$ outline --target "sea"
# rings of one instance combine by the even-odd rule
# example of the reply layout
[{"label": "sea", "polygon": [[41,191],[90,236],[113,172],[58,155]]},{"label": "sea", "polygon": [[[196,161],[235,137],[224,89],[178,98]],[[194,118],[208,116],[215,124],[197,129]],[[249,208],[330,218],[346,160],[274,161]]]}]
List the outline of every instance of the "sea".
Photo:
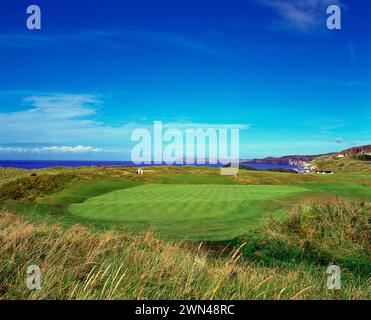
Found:
[{"label": "sea", "polygon": [[[135,165],[130,161],[82,161],[60,160],[0,160],[0,167],[11,167],[25,169],[40,169],[54,167],[73,167],[96,166],[122,166]],[[278,168],[289,169],[293,169],[302,170],[302,168],[297,166],[277,164],[264,164],[242,163],[259,170],[272,169]],[[206,164],[204,165],[195,165],[198,166],[202,166],[219,167],[223,164]],[[140,165],[143,166],[149,166],[147,165]],[[164,162],[163,165],[167,165]]]},{"label": "sea", "polygon": [[242,162],[242,164],[246,165],[247,166],[252,167],[258,170],[275,169],[293,169],[302,170],[305,168],[301,167],[292,165],[280,164],[267,164],[261,163],[259,164]]}]

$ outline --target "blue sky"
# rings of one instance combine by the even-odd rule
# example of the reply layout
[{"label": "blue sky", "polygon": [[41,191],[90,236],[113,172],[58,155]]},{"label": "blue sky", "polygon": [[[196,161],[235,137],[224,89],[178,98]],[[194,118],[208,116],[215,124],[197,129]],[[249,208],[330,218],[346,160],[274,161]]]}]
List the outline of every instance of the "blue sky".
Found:
[{"label": "blue sky", "polygon": [[[130,151],[134,144],[129,138],[134,128],[150,128],[154,120],[161,120],[166,127],[183,129],[231,126],[240,128],[240,156],[244,158],[298,154],[315,154],[341,150],[350,146],[370,143],[371,97],[371,65],[370,20],[371,4],[367,1],[325,0],[216,0],[212,1],[166,0],[117,1],[78,0],[29,1],[5,0],[0,7],[0,159],[80,159],[125,160],[130,158]],[[342,10],[342,30],[328,30],[326,26],[326,9],[329,4],[339,4]],[[42,12],[42,29],[29,31],[26,27],[26,6],[38,3]]]}]

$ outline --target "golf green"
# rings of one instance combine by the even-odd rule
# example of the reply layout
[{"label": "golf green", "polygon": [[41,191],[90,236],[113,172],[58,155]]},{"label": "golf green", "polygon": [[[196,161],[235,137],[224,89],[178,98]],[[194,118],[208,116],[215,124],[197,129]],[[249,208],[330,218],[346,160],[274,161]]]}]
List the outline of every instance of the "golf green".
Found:
[{"label": "golf green", "polygon": [[69,209],[72,214],[84,218],[104,221],[121,222],[132,224],[144,223],[174,233],[184,237],[203,233],[204,237],[211,233],[217,235],[231,228],[235,232],[240,232],[243,223],[248,223],[248,219],[266,215],[272,212],[267,205],[267,200],[274,199],[279,199],[308,190],[302,187],[286,185],[214,185],[148,184],[115,191],[99,196],[90,198],[83,203],[71,204]]}]

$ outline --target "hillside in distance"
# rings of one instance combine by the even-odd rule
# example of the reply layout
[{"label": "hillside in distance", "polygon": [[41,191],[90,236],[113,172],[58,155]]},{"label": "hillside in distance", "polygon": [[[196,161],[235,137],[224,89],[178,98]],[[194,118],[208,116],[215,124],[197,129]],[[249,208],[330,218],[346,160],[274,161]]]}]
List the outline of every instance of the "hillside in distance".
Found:
[{"label": "hillside in distance", "polygon": [[256,159],[248,160],[244,161],[247,163],[262,164],[278,164],[285,165],[294,164],[299,164],[302,162],[310,162],[314,160],[316,158],[325,156],[328,157],[336,155],[336,153],[328,153],[328,154],[306,155],[291,155],[279,157],[268,157],[261,159]]},{"label": "hillside in distance", "polygon": [[346,149],[338,153],[337,156],[343,155],[344,156],[351,156],[365,154],[371,155],[371,144],[368,145],[353,147]]},{"label": "hillside in distance", "polygon": [[313,161],[317,168],[321,170],[328,170],[336,172],[349,173],[371,173],[371,145],[365,145],[363,146],[351,147],[340,152],[335,155],[329,156],[322,156],[315,159]]},{"label": "hillside in distance", "polygon": [[371,144],[367,145],[357,146],[346,149],[339,152],[333,152],[324,154],[308,155],[291,155],[279,157],[268,157],[260,159],[254,159],[244,160],[243,163],[264,164],[269,164],[292,165],[300,165],[306,162],[310,162],[316,159],[323,159],[337,157],[339,158],[346,157],[364,155],[371,155]]}]

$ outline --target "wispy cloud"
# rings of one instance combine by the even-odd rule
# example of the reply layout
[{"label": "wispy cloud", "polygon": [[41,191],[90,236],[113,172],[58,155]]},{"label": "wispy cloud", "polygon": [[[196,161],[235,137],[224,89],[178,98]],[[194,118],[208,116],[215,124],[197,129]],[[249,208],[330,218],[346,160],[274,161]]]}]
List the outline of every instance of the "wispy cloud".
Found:
[{"label": "wispy cloud", "polygon": [[320,133],[321,134],[325,134],[327,135],[332,133],[337,132],[343,127],[347,125],[347,121],[346,121],[342,119],[326,117],[322,116],[317,116],[319,117],[308,117],[300,121],[300,125],[307,130],[309,129],[312,131],[316,131]]},{"label": "wispy cloud", "polygon": [[110,141],[118,143],[127,137],[135,126],[135,123],[124,123],[120,126],[111,126],[94,119],[98,108],[102,102],[98,96],[86,94],[46,94],[48,95],[31,96],[24,98],[24,104],[29,107],[25,110],[14,112],[0,113],[0,143],[39,143],[54,144],[75,143],[84,144],[93,141],[100,143]]},{"label": "wispy cloud", "polygon": [[354,63],[355,61],[356,55],[355,48],[352,41],[349,41],[348,44],[348,50],[351,63]]},{"label": "wispy cloud", "polygon": [[36,148],[32,150],[33,152],[44,153],[79,153],[77,154],[86,153],[94,153],[101,152],[105,151],[101,148],[94,147],[90,146],[76,145],[78,146],[52,146],[48,147]]},{"label": "wispy cloud", "polygon": [[[124,121],[116,126],[97,120],[98,114],[97,109],[102,107],[103,102],[99,96],[88,94],[47,94],[43,95],[34,95],[24,98],[25,110],[14,112],[0,113],[0,144],[7,145],[7,149],[3,148],[3,152],[23,152],[20,148],[8,149],[13,146],[20,143],[26,143],[39,145],[44,144],[43,148],[32,149],[36,152],[101,152],[98,147],[84,147],[84,145],[109,146],[118,145],[127,145],[130,141],[131,133],[138,128],[144,128],[149,130],[153,129],[153,122],[148,120],[144,121]],[[232,124],[202,123],[187,121],[165,121],[163,126],[164,130],[172,128],[182,130],[193,128],[199,128],[204,129],[209,128],[248,129],[250,124]]]},{"label": "wispy cloud", "polygon": [[320,80],[318,84],[325,85],[335,86],[352,88],[359,87],[367,87],[371,86],[371,82],[355,81],[351,80],[347,81],[336,81]]},{"label": "wispy cloud", "polygon": [[326,11],[327,6],[334,4],[341,5],[340,0],[249,0],[274,11],[277,15],[273,22],[273,26],[278,29],[294,32],[308,33],[312,32],[320,27],[325,27],[325,23],[327,18]]},{"label": "wispy cloud", "polygon": [[340,141],[335,141],[330,139],[322,140],[301,139],[299,140],[275,141],[254,143],[250,143],[242,144],[240,147],[243,153],[241,156],[243,158],[275,156],[300,155],[319,154],[324,153],[335,152],[340,151],[352,145],[342,140]]},{"label": "wispy cloud", "polygon": [[36,153],[40,154],[53,153],[57,154],[66,153],[78,154],[93,153],[99,153],[105,151],[101,148],[98,148],[90,146],[76,145],[78,146],[55,146],[36,148],[11,147],[0,147],[0,154],[9,154],[32,153]]},{"label": "wispy cloud", "polygon": [[251,128],[251,124],[231,124],[209,123],[187,122],[167,122],[163,125],[164,130],[169,129],[177,129],[183,131],[181,130],[192,129],[216,129],[216,130],[221,129],[233,129],[246,130]]},{"label": "wispy cloud", "polygon": [[[156,46],[166,46],[176,48],[184,49],[190,52],[212,56],[222,59],[229,59],[236,56],[217,45],[213,45],[206,39],[198,39],[184,34],[168,32],[146,31],[142,31],[123,29],[115,29],[113,30],[99,30],[79,31],[61,34],[40,34],[24,33],[0,34],[0,47],[32,47],[55,46],[89,45],[116,48],[121,48],[136,51],[152,53]],[[148,45],[152,49],[145,49]]]},{"label": "wispy cloud", "polygon": [[0,153],[3,154],[16,154],[29,152],[27,148],[15,147],[0,147]]}]

